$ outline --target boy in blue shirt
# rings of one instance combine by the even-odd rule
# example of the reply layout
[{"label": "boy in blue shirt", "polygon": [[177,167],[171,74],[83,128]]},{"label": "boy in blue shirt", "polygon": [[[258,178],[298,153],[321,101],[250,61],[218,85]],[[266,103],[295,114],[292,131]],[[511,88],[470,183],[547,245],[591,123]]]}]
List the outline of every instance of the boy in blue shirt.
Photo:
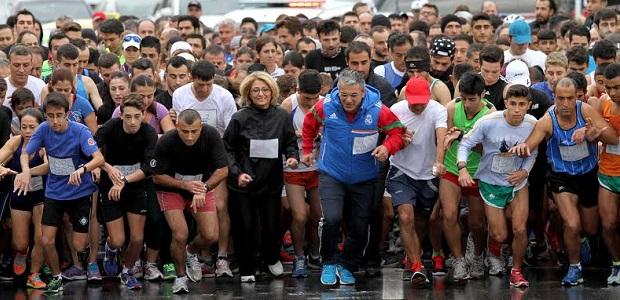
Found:
[{"label": "boy in blue shirt", "polygon": [[83,250],[86,246],[88,239],[90,208],[90,197],[97,189],[89,172],[104,165],[104,159],[97,146],[89,129],[84,125],[68,120],[69,103],[63,94],[52,92],[45,99],[46,104],[44,108],[47,121],[42,123],[35,132],[20,158],[23,172],[16,176],[14,189],[20,194],[27,194],[30,184],[30,178],[29,157],[42,148],[46,148],[49,171],[46,184],[43,216],[42,223],[42,243],[46,260],[52,269],[53,277],[48,285],[48,292],[57,292],[62,291],[62,279],[60,272],[58,256],[55,246],[55,239],[58,227],[61,223],[64,212],[69,215],[73,228],[73,246],[78,252]]}]

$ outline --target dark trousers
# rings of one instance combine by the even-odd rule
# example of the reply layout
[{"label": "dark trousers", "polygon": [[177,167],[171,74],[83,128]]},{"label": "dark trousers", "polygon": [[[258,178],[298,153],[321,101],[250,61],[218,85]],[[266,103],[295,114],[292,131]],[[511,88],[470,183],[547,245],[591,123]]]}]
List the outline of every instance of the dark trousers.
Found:
[{"label": "dark trousers", "polygon": [[229,211],[231,223],[231,227],[236,256],[239,264],[240,275],[245,276],[253,275],[256,273],[257,265],[256,255],[257,251],[257,237],[258,220],[260,220],[260,253],[265,263],[269,265],[275,264],[279,259],[279,253],[282,235],[280,227],[281,201],[281,193],[276,193],[265,195],[260,195],[248,193],[242,193],[230,190],[229,203]]},{"label": "dark trousers", "polygon": [[151,179],[147,179],[145,186],[147,193],[147,212],[145,224],[144,238],[147,248],[154,250],[159,250],[159,256],[162,264],[171,263],[172,261],[170,250],[170,246],[172,238],[171,230],[161,210],[157,199],[155,186]]},{"label": "dark trousers", "polygon": [[[372,180],[354,184],[345,184],[322,172],[319,179],[319,190],[321,201],[322,218],[320,223],[321,243],[320,251],[324,264],[334,264],[339,263],[348,270],[352,272],[357,271],[363,251],[368,239],[368,225],[374,198],[374,181]],[[337,254],[337,245],[345,206],[345,199],[350,202],[346,204],[347,212],[345,213],[348,217],[346,226],[347,232],[343,256],[339,258]]]},{"label": "dark trousers", "polygon": [[375,187],[374,192],[374,201],[372,207],[369,224],[369,239],[368,244],[364,252],[364,261],[366,266],[379,266],[381,261],[381,246],[380,242],[382,238],[383,224],[383,200],[385,188],[386,177],[390,166],[389,161],[381,164],[378,175],[374,182]]}]

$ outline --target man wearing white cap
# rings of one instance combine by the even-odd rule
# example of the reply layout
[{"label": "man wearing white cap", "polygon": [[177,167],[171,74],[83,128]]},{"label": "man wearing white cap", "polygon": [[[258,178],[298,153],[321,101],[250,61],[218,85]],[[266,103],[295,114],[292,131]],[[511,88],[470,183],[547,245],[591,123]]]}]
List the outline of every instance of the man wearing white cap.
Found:
[{"label": "man wearing white cap", "polygon": [[[537,119],[541,119],[553,102],[545,93],[537,89],[532,88],[530,78],[529,69],[526,63],[520,60],[514,60],[507,65],[505,79],[512,85],[520,84],[528,87],[530,91],[531,101],[531,105],[527,113],[533,116]],[[546,150],[546,143],[541,143],[538,148],[538,153],[536,160],[528,178],[529,184],[529,207],[531,211],[543,211],[543,204],[546,200],[545,185],[548,168]],[[543,214],[531,214],[530,224],[536,238],[536,243],[532,246],[531,253],[526,259],[530,265],[534,264],[540,254],[546,251],[545,232],[544,234],[546,220]]]},{"label": "man wearing white cap", "polygon": [[510,48],[504,52],[505,61],[509,62],[518,58],[524,61],[529,66],[539,66],[544,72],[545,68],[545,64],[546,56],[543,52],[530,49],[529,45],[532,41],[530,25],[522,20],[517,20],[512,23],[509,28],[510,44]]},{"label": "man wearing white cap", "polygon": [[[444,147],[436,145],[443,145],[447,127],[447,109],[437,101],[431,101],[430,83],[424,77],[413,77],[407,83],[405,89],[406,101],[400,101],[392,106],[391,110],[407,128],[404,140],[406,147],[390,158],[391,166],[387,177],[386,186],[387,190],[392,196],[392,202],[398,213],[401,231],[400,236],[408,258],[404,274],[414,285],[424,285],[429,282],[421,259],[420,240],[424,238],[424,228],[414,228],[414,224],[422,224],[416,221],[415,217],[421,217],[427,224],[438,197],[439,177],[445,173],[444,160]],[[431,233],[434,229],[441,229],[441,224],[436,228],[430,228]],[[437,244],[441,245],[441,239]]]},{"label": "man wearing white cap", "polygon": [[128,34],[123,38],[123,42],[122,46],[123,50],[123,55],[125,58],[125,62],[122,66],[122,70],[127,73],[131,73],[131,66],[136,60],[140,58],[140,47],[141,39],[139,35],[135,34]]}]

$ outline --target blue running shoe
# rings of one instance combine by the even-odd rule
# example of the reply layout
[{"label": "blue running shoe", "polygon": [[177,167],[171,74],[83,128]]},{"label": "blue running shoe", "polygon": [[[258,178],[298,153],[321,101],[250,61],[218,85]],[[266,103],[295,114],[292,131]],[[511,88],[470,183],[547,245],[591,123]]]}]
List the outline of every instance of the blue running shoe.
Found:
[{"label": "blue running shoe", "polygon": [[345,285],[351,285],[355,284],[356,280],[353,274],[348,270],[341,265],[337,264],[337,270],[336,274],[339,279],[340,284]]},{"label": "blue running shoe", "polygon": [[87,280],[90,281],[101,281],[102,279],[98,266],[96,262],[91,262],[93,263],[89,263],[87,267]]},{"label": "blue running shoe", "polygon": [[306,269],[305,262],[305,257],[303,256],[296,256],[294,259],[294,268],[292,272],[292,277],[295,278],[304,278],[308,277],[308,273]]},{"label": "blue running shoe", "polygon": [[121,273],[120,277],[121,279],[121,283],[125,285],[128,289],[132,290],[136,289],[140,289],[142,288],[142,284],[134,277],[132,273],[128,272],[126,273]]},{"label": "blue running shoe", "polygon": [[562,281],[563,286],[564,285],[571,286],[575,286],[580,284],[583,283],[583,279],[582,272],[581,268],[571,265],[568,270],[567,274]]},{"label": "blue running shoe", "polygon": [[584,264],[588,263],[591,259],[591,249],[588,238],[584,238],[581,242],[580,247],[580,259],[582,264]]},{"label": "blue running shoe", "polygon": [[336,265],[334,264],[325,264],[322,269],[321,276],[321,283],[324,285],[335,285],[337,282],[337,277],[336,272],[337,274]]},{"label": "blue running shoe", "polygon": [[117,275],[119,271],[118,256],[118,252],[116,249],[112,249],[109,247],[107,243],[106,242],[105,248],[105,252],[104,256],[103,263],[104,272],[109,276],[115,276]]}]

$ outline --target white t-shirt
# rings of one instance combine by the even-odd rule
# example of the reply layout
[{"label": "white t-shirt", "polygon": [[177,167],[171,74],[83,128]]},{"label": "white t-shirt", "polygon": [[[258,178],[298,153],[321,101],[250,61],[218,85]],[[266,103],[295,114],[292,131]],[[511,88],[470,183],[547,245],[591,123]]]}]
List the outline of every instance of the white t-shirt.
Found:
[{"label": "white t-shirt", "polygon": [[504,63],[508,63],[517,58],[522,60],[529,66],[527,67],[539,66],[544,72],[545,70],[546,55],[544,52],[533,50],[528,48],[524,54],[520,56],[516,56],[510,53],[510,48],[504,52]]},{"label": "white t-shirt", "polygon": [[[42,90],[46,85],[44,81],[38,78],[29,75],[28,80],[25,86],[28,89],[34,94],[35,102],[39,107],[41,104],[41,94]],[[3,104],[8,107],[11,107],[11,96],[16,89],[16,87],[11,83],[10,77],[6,79],[7,83],[7,90],[4,102]]]},{"label": "white t-shirt", "polygon": [[197,99],[192,90],[193,83],[189,83],[179,88],[173,93],[172,102],[172,107],[178,115],[183,111],[187,109],[195,109],[201,116],[203,123],[215,127],[222,137],[232,116],[237,110],[235,102],[231,93],[225,89],[213,83],[213,88],[209,96],[205,99]]},{"label": "white t-shirt", "polygon": [[412,142],[406,147],[398,152],[390,158],[391,164],[401,170],[408,176],[416,180],[428,180],[433,179],[432,168],[436,158],[436,128],[447,128],[447,109],[437,101],[431,100],[423,112],[419,116],[410,111],[406,99],[395,104],[390,108],[393,112],[407,128],[407,130],[414,133]]}]

